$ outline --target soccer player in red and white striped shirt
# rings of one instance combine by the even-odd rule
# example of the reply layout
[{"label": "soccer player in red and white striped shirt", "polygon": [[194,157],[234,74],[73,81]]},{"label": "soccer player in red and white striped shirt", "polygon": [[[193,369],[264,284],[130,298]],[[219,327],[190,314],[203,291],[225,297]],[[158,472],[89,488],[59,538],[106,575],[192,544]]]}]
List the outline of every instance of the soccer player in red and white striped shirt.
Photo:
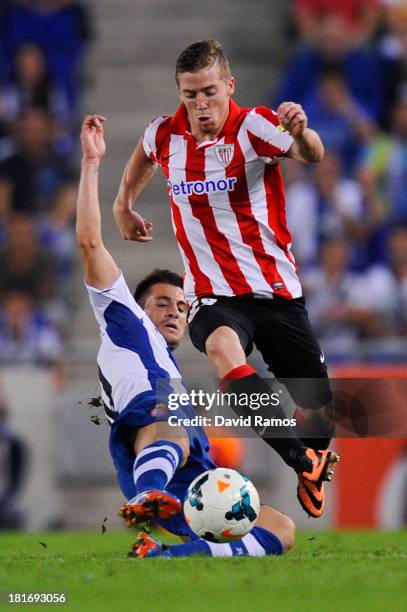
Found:
[{"label": "soccer player in red and white striped shirt", "polygon": [[[191,306],[189,319],[191,339],[195,346],[208,355],[227,388],[236,393],[270,392],[270,388],[245,361],[254,343],[277,379],[283,380],[302,414],[318,415],[318,421],[323,423],[325,438],[307,439],[308,450],[291,430],[274,428],[274,437],[265,439],[299,475],[298,497],[303,507],[311,516],[320,516],[324,507],[322,479],[328,479],[336,454],[317,450],[328,446],[331,423],[320,417],[331,397],[324,356],[310,326],[291,248],[291,239],[286,220],[284,187],[279,164],[279,158],[290,157],[310,164],[323,159],[324,149],[318,134],[307,126],[307,117],[301,105],[285,101],[275,112],[265,107],[241,108],[232,100],[235,83],[222,47],[216,40],[197,42],[186,48],[177,60],[176,79],[181,105],[173,116],[160,116],[148,126],[126,167],[114,208],[116,222],[124,238],[144,242],[152,240],[152,224],[132,209],[134,202],[160,165],[166,179],[174,229],[185,268],[185,294]],[[310,459],[314,465],[325,463],[321,478],[315,484],[308,477]],[[280,406],[276,406],[267,416],[276,418],[285,418]]]}]

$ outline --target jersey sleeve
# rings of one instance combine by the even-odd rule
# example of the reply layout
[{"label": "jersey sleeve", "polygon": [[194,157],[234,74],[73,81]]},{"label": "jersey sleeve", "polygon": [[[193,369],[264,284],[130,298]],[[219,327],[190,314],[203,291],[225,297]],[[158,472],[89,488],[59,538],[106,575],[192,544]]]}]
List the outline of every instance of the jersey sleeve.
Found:
[{"label": "jersey sleeve", "polygon": [[106,326],[104,315],[105,311],[112,302],[123,304],[125,306],[135,314],[138,319],[144,319],[146,316],[143,310],[136,302],[128,287],[128,286],[122,273],[120,275],[113,285],[109,288],[101,290],[85,284],[88,291],[89,298],[97,321],[102,329]]},{"label": "jersey sleeve", "polygon": [[257,155],[267,163],[274,161],[277,158],[285,156],[293,143],[293,138],[280,124],[277,114],[270,109],[263,107],[255,107],[247,116],[246,123],[247,133],[251,144]]},{"label": "jersey sleeve", "polygon": [[159,144],[157,141],[157,133],[160,127],[170,117],[166,116],[162,116],[153,120],[147,127],[144,133],[142,142],[144,150],[146,156],[153,160],[153,161],[158,162],[159,154],[158,147],[159,149]]}]

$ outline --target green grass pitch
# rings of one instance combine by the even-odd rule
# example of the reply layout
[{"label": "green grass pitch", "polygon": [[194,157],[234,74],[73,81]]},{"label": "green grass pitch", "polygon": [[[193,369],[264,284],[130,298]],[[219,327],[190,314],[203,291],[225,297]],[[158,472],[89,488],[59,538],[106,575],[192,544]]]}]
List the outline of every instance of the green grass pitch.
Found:
[{"label": "green grass pitch", "polygon": [[407,532],[376,533],[368,532],[339,533],[331,532],[298,533],[296,546],[286,557],[212,559],[204,557],[172,560],[164,559],[136,560],[125,557],[133,536],[130,531],[115,533],[59,533],[0,535],[0,575],[1,609],[37,609],[46,605],[6,605],[5,594],[9,592],[67,593],[68,604],[52,605],[53,609],[69,608],[76,611],[85,611],[190,612],[266,612],[270,611],[303,612],[355,610],[385,612],[407,610]]}]

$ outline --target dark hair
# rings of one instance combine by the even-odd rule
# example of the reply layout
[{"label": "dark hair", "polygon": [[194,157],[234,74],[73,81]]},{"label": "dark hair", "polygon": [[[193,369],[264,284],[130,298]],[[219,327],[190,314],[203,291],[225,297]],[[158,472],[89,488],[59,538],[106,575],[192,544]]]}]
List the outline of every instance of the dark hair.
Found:
[{"label": "dark hair", "polygon": [[20,73],[18,69],[18,62],[23,52],[37,52],[43,61],[44,72],[40,76],[39,80],[31,90],[20,91],[21,102],[23,109],[28,109],[37,107],[48,112],[51,106],[52,89],[47,65],[44,53],[41,47],[33,43],[26,43],[17,48],[15,54],[13,72],[13,80],[20,89],[23,85]]},{"label": "dark hair", "polygon": [[327,62],[322,65],[320,73],[320,79],[334,79],[344,81],[346,82],[346,76],[344,70],[342,66],[335,63]]},{"label": "dark hair", "polygon": [[407,233],[407,223],[405,222],[391,222],[387,227],[387,239],[389,239],[396,234],[401,233]]},{"label": "dark hair", "polygon": [[155,269],[149,274],[138,284],[134,293],[134,300],[143,308],[147,299],[151,287],[160,283],[164,283],[178,287],[183,288],[183,280],[180,275],[167,269]]},{"label": "dark hair", "polygon": [[229,63],[220,43],[215,38],[196,42],[188,46],[179,56],[176,63],[175,81],[179,86],[179,74],[187,72],[193,73],[210,66],[217,61],[218,61],[223,78],[231,75]]}]

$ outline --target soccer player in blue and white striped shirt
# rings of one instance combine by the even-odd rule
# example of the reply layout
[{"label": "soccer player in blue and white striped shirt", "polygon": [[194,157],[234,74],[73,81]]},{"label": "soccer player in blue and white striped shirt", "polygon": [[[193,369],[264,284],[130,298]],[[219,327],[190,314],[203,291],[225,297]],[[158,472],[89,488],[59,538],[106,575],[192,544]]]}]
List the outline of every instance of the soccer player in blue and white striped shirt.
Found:
[{"label": "soccer player in blue and white striped shirt", "polygon": [[[166,547],[146,534],[141,534],[133,548],[133,556],[188,556],[198,553],[210,556],[261,555],[282,554],[293,546],[295,525],[288,517],[263,505],[255,528],[242,539],[229,544],[214,544],[197,537],[188,526],[182,512],[182,503],[188,486],[196,476],[209,469],[216,467],[209,454],[209,441],[202,427],[174,427],[168,425],[168,393],[183,392],[182,378],[172,352],[181,340],[186,328],[187,307],[182,289],[182,280],[177,274],[167,271],[155,271],[140,283],[133,298],[122,274],[102,241],[98,186],[99,165],[106,149],[103,133],[104,116],[95,115],[84,118],[81,135],[83,157],[77,207],[76,229],[90,301],[100,328],[101,344],[97,359],[104,407],[111,429],[109,445],[121,489],[128,501],[120,510],[127,524],[134,525],[152,518],[169,531],[191,541]],[[196,416],[190,405],[176,411],[180,419]]]}]

